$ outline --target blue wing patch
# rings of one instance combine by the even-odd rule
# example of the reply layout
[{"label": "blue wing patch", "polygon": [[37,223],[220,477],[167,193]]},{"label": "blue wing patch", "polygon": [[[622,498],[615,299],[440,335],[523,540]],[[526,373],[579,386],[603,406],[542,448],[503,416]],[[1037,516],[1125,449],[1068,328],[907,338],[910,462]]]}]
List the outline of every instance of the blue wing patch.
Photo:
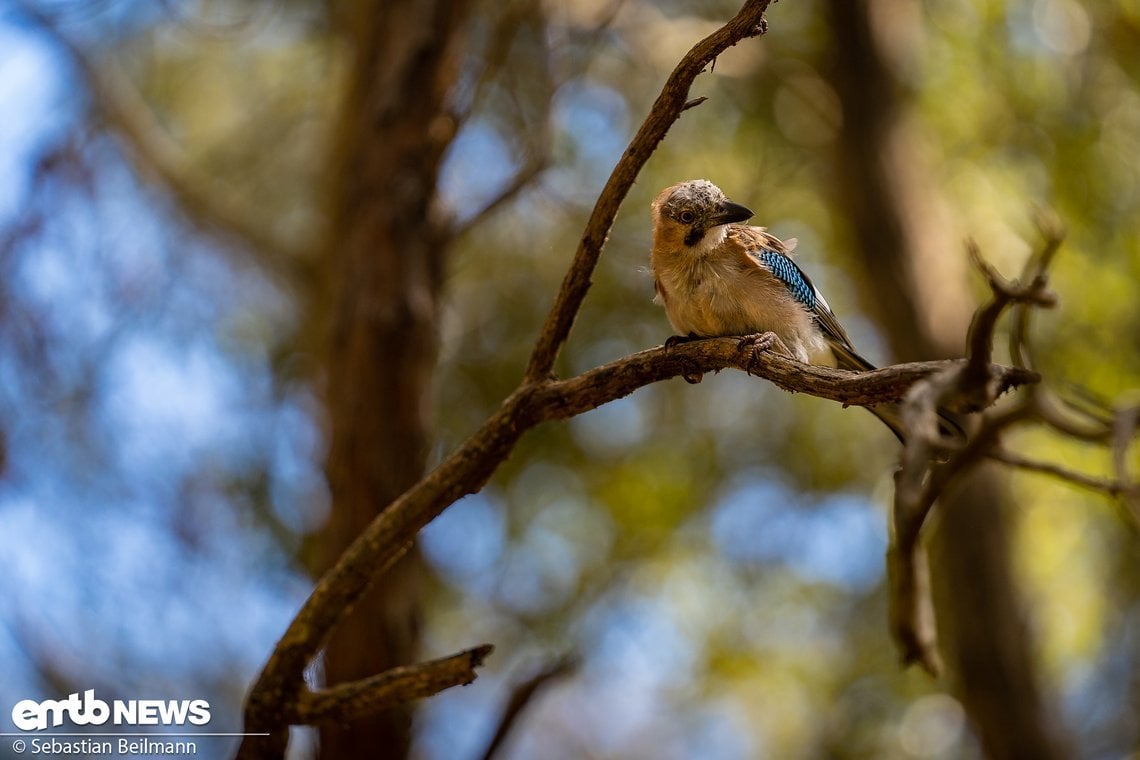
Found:
[{"label": "blue wing patch", "polygon": [[791,259],[777,252],[766,250],[761,250],[753,255],[777,277],[784,284],[795,299],[813,312],[816,310],[816,298],[814,288],[802,272]]}]

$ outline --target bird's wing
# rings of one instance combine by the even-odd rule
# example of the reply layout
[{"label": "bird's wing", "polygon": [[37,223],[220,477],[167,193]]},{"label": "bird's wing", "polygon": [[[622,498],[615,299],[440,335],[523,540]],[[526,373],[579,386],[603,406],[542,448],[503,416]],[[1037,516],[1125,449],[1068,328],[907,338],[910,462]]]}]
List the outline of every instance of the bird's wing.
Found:
[{"label": "bird's wing", "polygon": [[846,332],[835,316],[826,300],[810,279],[788,255],[794,246],[790,246],[760,227],[747,227],[742,225],[737,227],[740,242],[745,245],[750,258],[757,264],[765,268],[784,284],[794,299],[801,304],[813,315],[836,355],[837,361],[840,367],[852,369],[875,369],[872,365],[855,351]]}]

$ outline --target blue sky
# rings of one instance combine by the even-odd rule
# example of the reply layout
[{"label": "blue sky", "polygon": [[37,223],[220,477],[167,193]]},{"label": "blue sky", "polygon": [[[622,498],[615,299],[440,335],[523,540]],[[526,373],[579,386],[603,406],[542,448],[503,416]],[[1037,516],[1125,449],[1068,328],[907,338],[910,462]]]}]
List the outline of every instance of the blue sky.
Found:
[{"label": "blue sky", "polygon": [[[117,698],[210,698],[215,706],[214,730],[237,729],[241,694],[309,588],[308,582],[235,494],[229,480],[258,463],[268,471],[285,523],[310,524],[295,502],[319,492],[320,445],[304,397],[276,399],[267,356],[228,345],[227,331],[252,301],[273,304],[268,285],[247,271],[237,272],[207,244],[178,229],[163,200],[138,184],[112,145],[97,139],[80,148],[97,169],[89,196],[46,180],[32,199],[36,160],[79,124],[83,104],[64,60],[11,13],[0,13],[0,227],[31,219],[25,208],[50,209],[41,229],[12,248],[6,270],[14,300],[0,363],[0,396],[8,460],[0,488],[0,565],[6,592],[0,599],[0,722],[17,699],[58,697],[32,664],[37,660],[52,664],[66,681]],[[38,338],[24,354],[14,347],[29,331]],[[29,373],[27,358],[43,360]]]}]

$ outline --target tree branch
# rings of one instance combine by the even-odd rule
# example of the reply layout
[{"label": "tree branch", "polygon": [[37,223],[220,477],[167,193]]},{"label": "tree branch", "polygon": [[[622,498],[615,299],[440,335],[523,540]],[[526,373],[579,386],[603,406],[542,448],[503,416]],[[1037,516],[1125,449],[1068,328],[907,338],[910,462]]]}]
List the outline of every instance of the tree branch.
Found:
[{"label": "tree branch", "polygon": [[985,458],[991,458],[1005,428],[1041,414],[1036,394],[1007,410],[986,417],[965,446],[956,451],[946,451],[937,432],[937,410],[965,400],[964,408],[973,412],[990,406],[1004,391],[995,380],[990,362],[998,320],[1011,305],[1022,304],[1051,308],[1056,298],[1047,289],[1046,267],[1059,244],[1051,239],[1035,264],[1027,264],[1026,272],[1034,272],[1029,286],[1007,281],[983,259],[976,244],[968,240],[967,251],[972,263],[984,275],[991,290],[991,299],[974,313],[967,338],[968,358],[960,367],[950,367],[919,382],[908,393],[902,409],[910,435],[901,455],[901,464],[895,476],[892,540],[888,553],[890,627],[904,664],[918,663],[933,676],[941,671],[926,555],[920,541],[921,532],[936,501],[952,483]]},{"label": "tree branch", "polygon": [[763,34],[767,29],[763,14],[772,0],[747,0],[738,14],[725,25],[699,42],[685,55],[669,77],[646,119],[609,177],[590,216],[573,261],[532,353],[525,375],[526,382],[534,382],[548,375],[561,348],[567,339],[574,320],[591,283],[591,277],[618,210],[639,172],[685,107],[692,82],[717,56],[742,40]]},{"label": "tree branch", "polygon": [[[536,125],[521,124],[518,130],[526,136],[525,157],[513,175],[498,192],[480,208],[465,219],[452,222],[450,236],[455,239],[465,234],[532,184],[551,164],[552,122],[552,101],[558,86],[553,77],[552,51],[547,48],[546,57],[531,75],[538,79],[542,89],[541,112]],[[505,8],[492,29],[487,47],[488,57],[482,74],[470,101],[461,112],[457,120],[461,124],[469,122],[482,94],[495,73],[499,72],[506,64],[513,40],[521,25],[529,21],[546,29],[546,11],[542,4],[534,0]]]},{"label": "tree branch", "polygon": [[1097,477],[1066,468],[1058,464],[1032,459],[1003,448],[996,448],[988,454],[989,458],[1026,471],[1049,475],[1074,485],[1116,497],[1120,496],[1137,487],[1122,480]]},{"label": "tree branch", "polygon": [[313,692],[303,692],[298,702],[295,720],[300,723],[312,725],[325,721],[348,721],[367,716],[418,699],[433,695],[448,688],[473,682],[477,676],[475,671],[495,648],[487,644],[451,656],[408,666],[397,667],[372,677]]},{"label": "tree branch", "polygon": [[[986,278],[991,290],[991,299],[984,307],[976,312],[969,328],[967,347],[969,362],[960,381],[962,390],[973,389],[977,395],[977,408],[984,408],[989,402],[987,368],[991,361],[996,326],[999,319],[1006,309],[1015,304],[1031,304],[1039,307],[1050,308],[1056,305],[1056,296],[1048,290],[1044,268],[1038,269],[1028,285],[1007,281],[990,265],[983,260],[976,243],[971,240],[966,244],[970,259]],[[1044,267],[1051,259],[1060,241],[1050,241],[1043,254],[1038,258],[1039,266]],[[1015,355],[1022,355],[1019,350]]]},{"label": "tree branch", "polygon": [[[1040,210],[1036,216],[1036,224],[1043,237],[1045,243],[1041,250],[1027,260],[1021,277],[1022,281],[1038,284],[1043,288],[1047,270],[1065,238],[1065,230],[1060,221],[1050,214]],[[1029,322],[1032,311],[1031,304],[1023,301],[1015,305],[1012,311],[1009,344],[1010,355],[1014,366],[1032,368],[1028,344]]]},{"label": "tree branch", "polygon": [[[397,559],[423,527],[457,499],[480,490],[524,433],[544,421],[563,420],[625,396],[644,385],[694,372],[703,373],[731,367],[747,371],[790,392],[802,392],[850,405],[870,405],[898,400],[911,385],[938,372],[962,364],[962,360],[895,365],[864,374],[802,364],[774,354],[764,354],[755,362],[748,346],[741,348],[735,338],[721,338],[693,342],[669,349],[654,348],[620,359],[569,379],[528,384],[519,387],[481,427],[434,470],[385,509],[320,580],[280,640],[250,694],[246,714],[247,731],[272,729],[294,718],[289,708],[302,686],[299,675],[323,645],[334,626],[371,583]],[[991,370],[1000,386],[1034,381],[1033,373],[995,366]]]},{"label": "tree branch", "polygon": [[483,760],[491,760],[502,746],[522,714],[535,698],[539,692],[555,681],[566,677],[578,667],[578,659],[574,656],[564,656],[545,667],[534,675],[516,686],[512,692],[496,730],[483,755]]},{"label": "tree branch", "polygon": [[933,676],[939,675],[942,667],[937,648],[937,638],[926,554],[921,542],[921,532],[936,501],[951,484],[970,470],[989,454],[990,449],[999,441],[1001,432],[1016,423],[1030,417],[1030,404],[1020,404],[1012,409],[988,419],[961,450],[944,463],[934,466],[929,458],[924,462],[910,458],[912,449],[909,441],[903,452],[903,464],[896,474],[896,489],[894,503],[894,537],[888,550],[889,594],[889,614],[892,634],[904,665],[917,663]]},{"label": "tree branch", "polygon": [[[464,235],[501,207],[513,199],[534,182],[540,174],[548,168],[550,161],[548,143],[544,138],[537,147],[531,149],[531,153],[526,161],[499,192],[469,217],[454,224],[450,232],[450,237],[458,237]],[[540,129],[546,130],[549,128],[545,126]]]},{"label": "tree branch", "polygon": [[[773,352],[765,352],[754,362],[750,347],[741,348],[737,338],[714,338],[689,342],[667,349],[659,347],[639,352],[564,380],[552,380],[532,386],[536,402],[543,410],[542,421],[566,419],[627,395],[645,385],[678,376],[700,374],[734,368],[767,380],[783,390],[794,393],[804,393],[850,406],[869,406],[900,401],[916,383],[943,372],[961,370],[966,360],[941,360],[893,365],[866,372],[857,372],[801,363]],[[986,381],[1002,391],[1038,382],[1037,373],[999,365],[990,365]]]},{"label": "tree branch", "polygon": [[1102,419],[1100,415],[1095,415],[1055,393],[1049,392],[1041,392],[1036,400],[1037,412],[1042,422],[1057,432],[1067,437],[1091,443],[1103,444],[1112,440],[1112,416]]},{"label": "tree branch", "polygon": [[[349,608],[404,550],[416,533],[451,503],[482,488],[527,429],[548,418],[542,409],[593,408],[618,395],[543,406],[543,395],[550,371],[588,289],[592,273],[618,209],[640,169],[682,111],[692,80],[719,54],[741,40],[761,34],[766,30],[763,14],[771,0],[747,0],[739,13],[726,25],[697,44],[673,71],[643,124],[612,173],[592,213],[574,259],[533,352],[523,383],[471,437],[429,474],[381,512],[320,580],[274,649],[248,696],[245,713],[247,732],[270,731],[269,741],[243,741],[238,757],[275,757],[283,755],[288,740],[283,728],[291,722],[304,689],[303,672]],[[613,374],[615,392],[628,393],[653,379],[632,382],[617,368],[607,364]],[[669,355],[661,352],[659,362],[675,364],[698,348]],[[709,370],[717,363],[710,358]]]}]

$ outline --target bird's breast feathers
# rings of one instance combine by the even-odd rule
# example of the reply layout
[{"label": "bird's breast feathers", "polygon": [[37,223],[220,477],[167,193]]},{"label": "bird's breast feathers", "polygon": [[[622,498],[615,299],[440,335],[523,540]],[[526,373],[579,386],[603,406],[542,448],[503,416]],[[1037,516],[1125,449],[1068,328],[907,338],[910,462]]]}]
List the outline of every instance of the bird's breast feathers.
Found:
[{"label": "bird's breast feathers", "polygon": [[[776,332],[801,361],[807,361],[826,349],[810,312],[794,296],[793,292],[754,255],[764,249],[784,253],[791,249],[761,228],[726,224],[715,245],[685,248],[655,246],[652,259],[658,297],[675,329],[682,334],[692,333],[704,337],[751,334],[768,331]],[[710,230],[709,238],[718,230]]]}]

